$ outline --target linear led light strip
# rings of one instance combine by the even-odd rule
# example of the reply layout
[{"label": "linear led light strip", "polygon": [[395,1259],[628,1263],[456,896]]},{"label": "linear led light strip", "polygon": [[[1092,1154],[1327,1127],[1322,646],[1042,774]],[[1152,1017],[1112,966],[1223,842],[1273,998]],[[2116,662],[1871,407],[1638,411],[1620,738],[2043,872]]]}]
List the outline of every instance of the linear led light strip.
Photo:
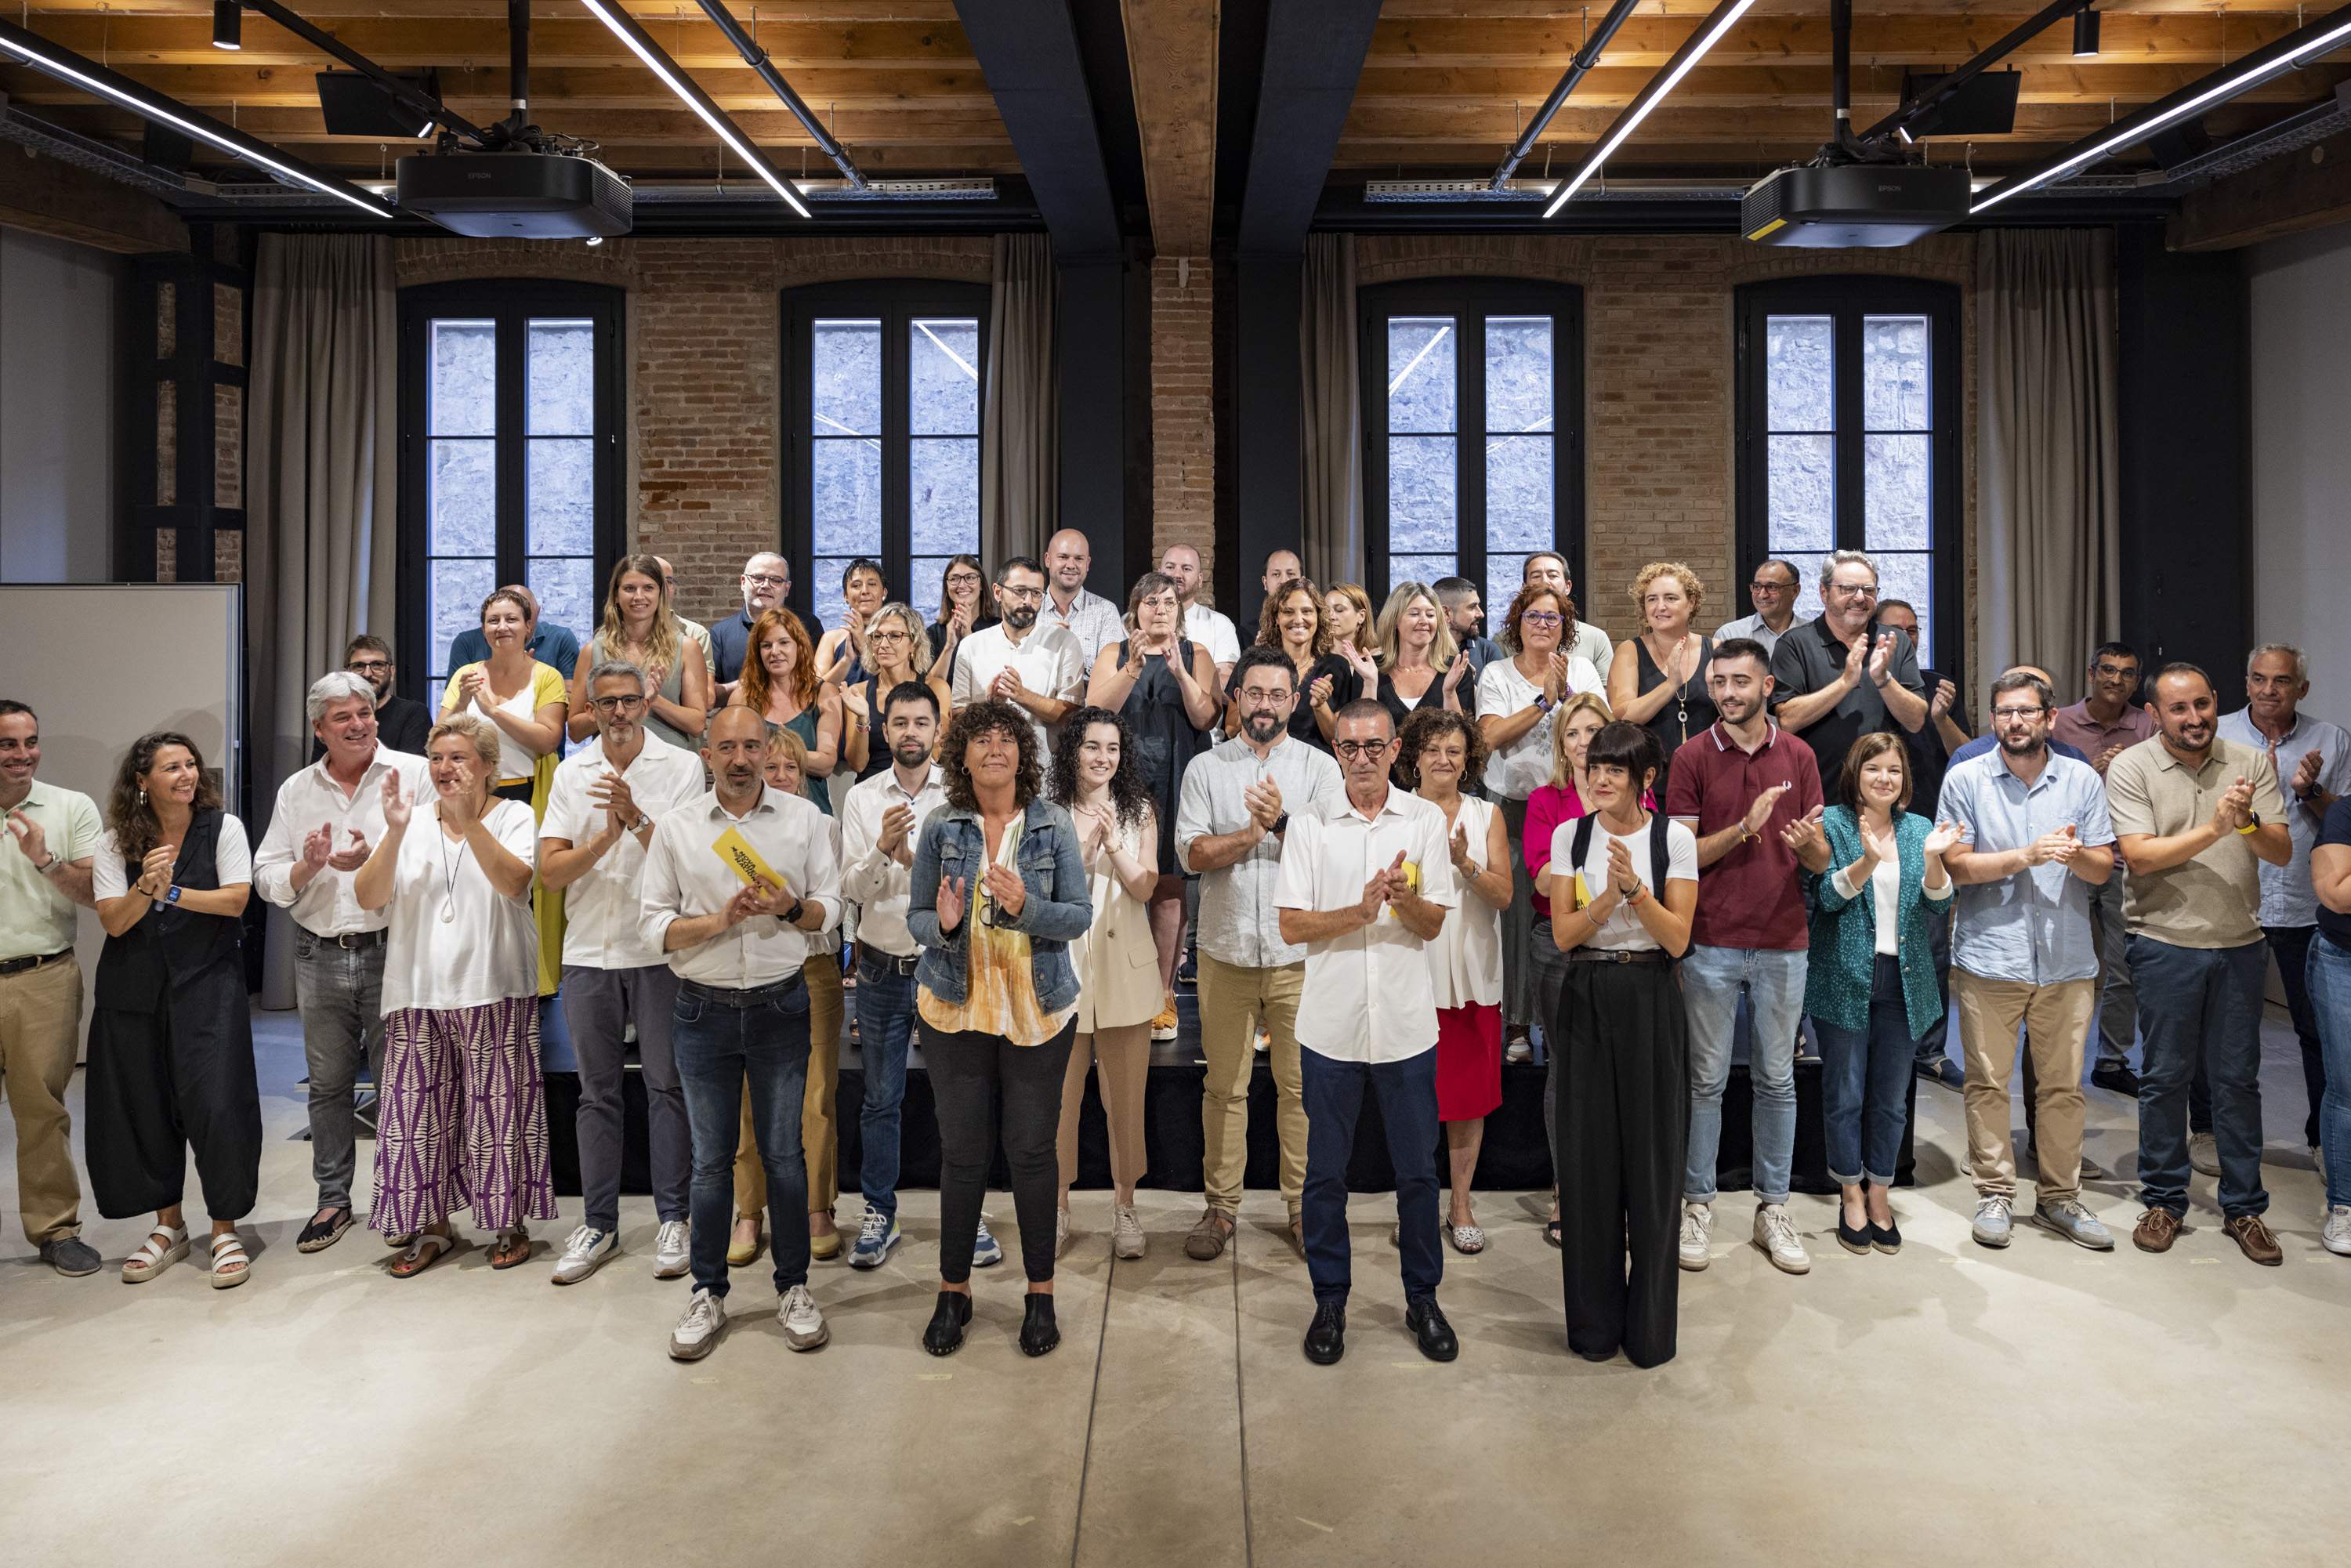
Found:
[{"label": "linear led light strip", "polygon": [[1620,116],[1602,141],[1556,193],[1541,215],[1550,219],[1594,174],[1681,80],[1752,5],[1755,0],[1724,0],[1635,99]]},{"label": "linear led light strip", "polygon": [[800,217],[810,218],[810,212],[789,184],[716,107],[633,22],[601,0],[582,0],[587,8],[722,140],[755,172]]},{"label": "linear led light strip", "polygon": [[2306,58],[2323,54],[2351,40],[2351,18],[2317,25],[2326,29],[2307,42],[2264,61],[2253,55],[2234,72],[2224,72],[2215,83],[2183,101],[2135,124],[2127,121],[2078,152],[2033,174],[2002,183],[1970,208],[1970,215],[1980,214],[2010,197],[2038,187],[2077,169],[2147,139],[2166,126],[2295,68]]},{"label": "linear led light strip", "polygon": [[264,143],[228,131],[202,117],[187,118],[165,109],[144,95],[126,89],[125,85],[86,71],[34,45],[46,42],[0,22],[13,37],[0,34],[0,48],[44,73],[88,89],[149,120],[159,121],[238,158],[259,165],[286,180],[349,204],[378,220],[397,216],[395,210],[369,199],[347,186],[271,154]]}]

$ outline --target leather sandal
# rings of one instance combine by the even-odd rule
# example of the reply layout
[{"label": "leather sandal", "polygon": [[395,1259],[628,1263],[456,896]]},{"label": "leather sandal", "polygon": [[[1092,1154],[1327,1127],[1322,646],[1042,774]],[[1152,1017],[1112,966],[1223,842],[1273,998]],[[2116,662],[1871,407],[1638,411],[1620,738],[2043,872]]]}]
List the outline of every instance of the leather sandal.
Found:
[{"label": "leather sandal", "polygon": [[505,1270],[518,1266],[529,1260],[533,1252],[528,1228],[518,1226],[508,1230],[500,1231],[490,1255],[491,1267],[495,1270]]},{"label": "leather sandal", "polygon": [[243,1284],[250,1276],[250,1260],[239,1237],[234,1231],[214,1236],[210,1243],[211,1263],[209,1283],[213,1289],[228,1289]]},{"label": "leather sandal", "polygon": [[125,1260],[121,1268],[121,1278],[125,1282],[135,1283],[149,1280],[188,1256],[191,1248],[188,1234],[183,1226],[163,1227],[153,1228],[142,1245]]},{"label": "leather sandal", "polygon": [[428,1268],[442,1256],[455,1247],[454,1237],[442,1233],[425,1230],[414,1234],[409,1247],[389,1264],[389,1273],[397,1280],[413,1278]]}]

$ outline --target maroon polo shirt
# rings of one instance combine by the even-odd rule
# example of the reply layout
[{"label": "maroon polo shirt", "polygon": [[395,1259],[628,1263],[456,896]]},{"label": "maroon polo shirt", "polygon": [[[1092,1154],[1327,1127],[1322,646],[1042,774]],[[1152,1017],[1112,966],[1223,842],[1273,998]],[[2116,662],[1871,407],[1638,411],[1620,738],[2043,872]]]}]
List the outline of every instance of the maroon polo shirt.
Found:
[{"label": "maroon polo shirt", "polygon": [[1752,755],[1740,748],[1719,722],[1677,748],[1670,766],[1666,815],[1691,822],[1700,839],[1738,823],[1763,790],[1781,782],[1793,786],[1777,800],[1758,841],[1734,845],[1723,857],[1702,869],[1692,935],[1694,944],[1741,949],[1801,950],[1808,946],[1808,930],[1795,857],[1779,837],[1782,829],[1824,802],[1815,754],[1805,742],[1771,721],[1765,742]]}]

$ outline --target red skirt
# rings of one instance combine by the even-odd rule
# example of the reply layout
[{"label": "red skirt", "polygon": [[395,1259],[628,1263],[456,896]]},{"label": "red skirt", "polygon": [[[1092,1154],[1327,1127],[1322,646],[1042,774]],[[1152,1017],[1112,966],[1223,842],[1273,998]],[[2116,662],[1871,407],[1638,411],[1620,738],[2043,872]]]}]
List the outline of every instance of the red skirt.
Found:
[{"label": "red skirt", "polygon": [[1438,1010],[1436,1086],[1439,1119],[1446,1122],[1473,1120],[1489,1114],[1501,1104],[1500,1071],[1503,1060],[1501,1009],[1497,1005],[1475,1005]]}]

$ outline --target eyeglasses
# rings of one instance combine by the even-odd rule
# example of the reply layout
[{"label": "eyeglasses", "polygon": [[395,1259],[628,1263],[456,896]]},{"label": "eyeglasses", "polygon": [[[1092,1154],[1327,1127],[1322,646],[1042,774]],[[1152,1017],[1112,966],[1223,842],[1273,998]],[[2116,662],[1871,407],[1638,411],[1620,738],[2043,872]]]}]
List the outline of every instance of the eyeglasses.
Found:
[{"label": "eyeglasses", "polygon": [[2106,663],[2100,663],[2093,667],[2093,674],[2101,678],[2112,680],[2135,679],[2138,673],[2137,665],[2121,665]]},{"label": "eyeglasses", "polygon": [[1534,626],[1550,627],[1561,625],[1564,618],[1561,613],[1553,612],[1528,612],[1520,617],[1522,623]]},{"label": "eyeglasses", "polygon": [[392,671],[392,665],[389,660],[354,660],[346,666],[350,673],[365,674]]},{"label": "eyeglasses", "polygon": [[1342,741],[1334,744],[1333,751],[1341,758],[1350,760],[1384,754],[1394,742],[1383,740],[1379,741]]},{"label": "eyeglasses", "polygon": [[949,573],[946,580],[946,584],[952,588],[967,588],[978,586],[983,580],[979,574],[967,572]]},{"label": "eyeglasses", "polygon": [[1995,722],[2005,722],[2032,719],[2048,711],[2044,706],[1994,707],[1991,716]]},{"label": "eyeglasses", "polygon": [[745,573],[742,581],[753,585],[769,587],[779,587],[788,585],[789,580],[788,577],[773,574],[763,574]]},{"label": "eyeglasses", "polygon": [[1043,591],[1040,587],[1006,585],[999,588],[998,592],[1008,599],[1018,601],[1029,601],[1041,599]]},{"label": "eyeglasses", "polygon": [[867,636],[870,643],[878,643],[883,642],[904,642],[907,640],[907,633],[902,629],[874,629],[868,632]]},{"label": "eyeglasses", "polygon": [[1879,590],[1876,585],[1858,585],[1832,583],[1827,586],[1824,591],[1828,594],[1847,599],[1875,599]]},{"label": "eyeglasses", "polygon": [[648,699],[639,695],[601,696],[591,699],[590,706],[597,711],[608,714],[636,709],[643,706]]},{"label": "eyeglasses", "polygon": [[1795,591],[1797,587],[1793,581],[1782,582],[1758,579],[1750,581],[1749,586],[1752,593],[1787,593]]}]

